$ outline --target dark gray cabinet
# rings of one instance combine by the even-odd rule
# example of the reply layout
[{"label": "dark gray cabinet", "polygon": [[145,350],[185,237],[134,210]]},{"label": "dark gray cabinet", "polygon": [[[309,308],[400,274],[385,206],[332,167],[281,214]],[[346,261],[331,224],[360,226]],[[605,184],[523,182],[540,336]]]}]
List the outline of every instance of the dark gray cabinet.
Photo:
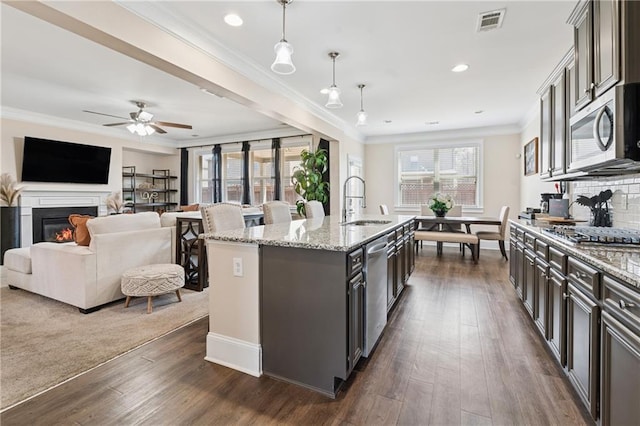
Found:
[{"label": "dark gray cabinet", "polygon": [[619,59],[620,53],[619,4],[619,0],[599,0],[593,2],[593,70],[594,96],[597,97],[614,85],[620,80]]},{"label": "dark gray cabinet", "polygon": [[548,317],[548,304],[549,282],[548,276],[549,272],[549,265],[541,258],[536,256],[535,263],[534,290],[535,298],[533,317],[534,321],[540,332],[545,339],[548,337],[547,329]]},{"label": "dark gray cabinet", "polygon": [[566,171],[566,158],[567,136],[568,135],[566,123],[568,122],[567,112],[566,79],[566,72],[565,68],[561,68],[557,76],[551,84],[552,94],[552,114],[551,118],[553,139],[551,141],[552,150],[551,151],[550,165],[551,169],[550,173],[552,177],[564,174]]},{"label": "dark gray cabinet", "polygon": [[592,98],[594,85],[592,71],[593,37],[592,2],[582,0],[576,7],[569,19],[569,23],[574,26],[575,71],[575,98],[571,101],[574,103],[576,111],[580,109],[591,102]]},{"label": "dark gray cabinet", "polygon": [[524,277],[522,285],[523,301],[525,307],[533,319],[534,315],[534,303],[535,299],[534,288],[535,290],[534,283],[536,271],[535,266],[535,253],[530,250],[526,249],[524,251]]},{"label": "dark gray cabinet", "polygon": [[387,312],[391,309],[397,297],[396,290],[397,292],[397,287],[396,283],[397,279],[396,266],[397,268],[396,260],[395,231],[387,234],[387,308]]},{"label": "dark gray cabinet", "polygon": [[563,274],[556,269],[550,268],[549,273],[548,314],[548,320],[547,339],[549,347],[561,366],[566,366],[566,339],[567,321],[566,298],[568,297],[567,290],[567,281]]},{"label": "dark gray cabinet", "polygon": [[640,292],[613,278],[604,275],[603,280],[603,303],[601,345],[601,366],[600,415],[602,425],[618,425],[637,424],[640,417],[640,356]]},{"label": "dark gray cabinet", "polygon": [[365,328],[364,319],[364,308],[365,304],[364,291],[364,280],[362,272],[358,272],[350,281],[348,285],[349,309],[349,313],[348,317],[349,323],[349,343],[348,370],[351,372],[361,357],[363,352],[364,344],[364,332]]},{"label": "dark gray cabinet", "polygon": [[550,85],[544,92],[540,99],[540,123],[539,156],[540,178],[547,178],[551,177],[551,164],[552,142],[553,135],[552,118],[552,88]]},{"label": "dark gray cabinet", "polygon": [[598,414],[597,401],[599,381],[599,324],[600,310],[598,304],[570,283],[568,286],[567,313],[567,374],[578,394],[595,420]]}]

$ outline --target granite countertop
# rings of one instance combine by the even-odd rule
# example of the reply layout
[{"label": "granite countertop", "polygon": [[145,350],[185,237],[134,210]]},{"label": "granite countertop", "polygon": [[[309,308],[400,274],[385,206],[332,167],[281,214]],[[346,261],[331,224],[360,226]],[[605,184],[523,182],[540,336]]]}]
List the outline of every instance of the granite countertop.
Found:
[{"label": "granite countertop", "polygon": [[323,218],[298,220],[283,224],[264,225],[201,235],[200,237],[206,240],[224,241],[276,246],[335,251],[348,251],[376,238],[384,235],[391,230],[413,219],[414,215],[359,215],[355,217],[350,217],[347,222],[358,220],[388,221],[390,223],[361,226],[341,224],[341,218],[337,216],[327,216]]},{"label": "granite countertop", "polygon": [[549,236],[542,231],[543,228],[549,228],[548,223],[543,226],[535,221],[522,219],[509,221],[520,226],[533,233],[556,246],[560,247],[567,253],[585,261],[602,270],[610,275],[619,279],[634,287],[640,288],[640,247],[634,246],[613,246],[604,244],[598,245],[577,246]]}]

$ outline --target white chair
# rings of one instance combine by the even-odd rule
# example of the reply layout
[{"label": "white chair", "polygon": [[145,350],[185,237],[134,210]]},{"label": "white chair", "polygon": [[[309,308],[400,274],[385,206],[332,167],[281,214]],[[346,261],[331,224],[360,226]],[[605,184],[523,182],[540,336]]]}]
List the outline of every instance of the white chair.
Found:
[{"label": "white chair", "polygon": [[314,200],[306,202],[305,207],[305,214],[307,219],[314,218],[323,218],[325,215],[323,205],[318,201]]},{"label": "white chair", "polygon": [[379,209],[380,207],[380,213],[383,215],[387,215],[389,214],[389,210],[386,204],[380,204]]},{"label": "white chair", "polygon": [[476,234],[480,240],[491,240],[498,241],[501,252],[503,257],[508,260],[505,248],[505,243],[504,243],[507,231],[507,224],[509,213],[510,208],[507,206],[503,206],[501,209],[500,216],[501,224],[497,232],[487,231],[480,231],[476,232]]},{"label": "white chair", "polygon": [[242,207],[240,205],[227,203],[218,203],[201,209],[204,232],[209,233],[236,229],[245,228],[245,223],[242,211]]},{"label": "white chair", "polygon": [[290,210],[290,206],[287,202],[281,201],[272,201],[263,204],[264,222],[265,225],[277,223],[288,223],[292,221]]}]

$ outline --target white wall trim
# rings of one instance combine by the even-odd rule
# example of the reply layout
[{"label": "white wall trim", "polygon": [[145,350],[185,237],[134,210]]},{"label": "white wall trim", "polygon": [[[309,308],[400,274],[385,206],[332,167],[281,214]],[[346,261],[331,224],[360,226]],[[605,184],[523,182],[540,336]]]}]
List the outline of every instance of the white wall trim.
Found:
[{"label": "white wall trim", "polygon": [[251,343],[215,333],[208,332],[206,342],[206,355],[204,359],[207,361],[222,365],[245,373],[257,377],[262,376],[262,358],[261,345]]},{"label": "white wall trim", "polygon": [[403,134],[396,134],[375,136],[371,136],[366,139],[365,144],[373,144],[406,143],[434,141],[441,141],[478,138],[489,136],[515,134],[522,133],[518,124],[511,124],[513,125],[483,127],[475,128],[447,130],[435,132],[427,132]]}]

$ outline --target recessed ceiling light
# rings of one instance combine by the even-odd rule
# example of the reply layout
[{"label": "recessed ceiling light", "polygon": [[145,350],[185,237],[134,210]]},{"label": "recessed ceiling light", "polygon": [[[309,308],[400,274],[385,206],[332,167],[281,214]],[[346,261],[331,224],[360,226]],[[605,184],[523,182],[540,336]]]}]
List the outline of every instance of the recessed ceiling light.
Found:
[{"label": "recessed ceiling light", "polygon": [[392,123],[392,120],[384,120],[385,125],[386,124],[388,124]]},{"label": "recessed ceiling light", "polygon": [[439,124],[439,121],[428,121],[430,122],[426,122],[425,124],[430,125],[435,125]]},{"label": "recessed ceiling light", "polygon": [[485,111],[482,110],[478,110],[473,113],[477,114],[481,114]]},{"label": "recessed ceiling light", "polygon": [[226,15],[225,14],[224,20],[227,24],[234,27],[238,27],[242,25],[243,24],[243,20],[240,16],[236,14],[231,13]]},{"label": "recessed ceiling light", "polygon": [[193,134],[190,136],[194,137],[198,137],[200,135],[196,134]]},{"label": "recessed ceiling light", "polygon": [[470,67],[466,64],[459,64],[455,66],[454,66],[451,71],[456,72],[463,72],[465,71]]}]

